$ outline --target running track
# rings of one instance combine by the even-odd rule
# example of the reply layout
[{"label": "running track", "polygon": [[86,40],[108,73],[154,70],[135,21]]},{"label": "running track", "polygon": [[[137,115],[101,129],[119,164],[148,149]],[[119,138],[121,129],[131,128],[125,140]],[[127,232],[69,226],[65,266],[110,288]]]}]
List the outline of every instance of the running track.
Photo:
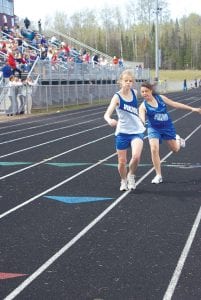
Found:
[{"label": "running track", "polygon": [[[149,184],[154,175],[151,163],[148,142],[145,138],[142,160],[137,173],[137,187],[136,191],[120,193],[119,188],[119,178],[117,170],[117,160],[114,147],[114,130],[107,125],[102,117],[107,106],[100,106],[49,115],[17,120],[0,121],[0,231],[1,235],[0,254],[0,299],[41,300],[177,300],[201,299],[200,279],[201,275],[201,228],[200,224],[201,214],[201,153],[201,116],[187,111],[169,109],[178,133],[186,139],[187,147],[176,154],[169,151],[165,144],[161,146],[161,158],[163,162],[164,183],[159,185]],[[201,106],[201,90],[197,89],[183,93],[173,93],[169,95],[172,99],[196,106]]]}]

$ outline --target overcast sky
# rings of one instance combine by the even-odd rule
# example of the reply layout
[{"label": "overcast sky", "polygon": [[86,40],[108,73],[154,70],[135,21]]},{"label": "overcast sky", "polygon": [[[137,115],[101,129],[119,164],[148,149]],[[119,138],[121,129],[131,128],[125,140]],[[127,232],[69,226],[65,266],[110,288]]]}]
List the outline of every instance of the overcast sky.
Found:
[{"label": "overcast sky", "polygon": [[[96,9],[99,7],[103,7],[106,1],[82,0],[77,0],[73,7],[73,1],[57,0],[56,1],[34,0],[30,3],[26,0],[15,0],[15,14],[21,18],[27,17],[33,21],[38,21],[39,19],[43,20],[47,16],[53,16],[55,13],[55,11],[62,11],[69,15],[75,12],[85,8]],[[173,19],[182,17],[184,15],[188,15],[193,12],[197,13],[201,15],[201,0],[166,0],[169,4],[169,8],[171,12],[171,16]],[[117,0],[109,0],[109,6],[115,6],[119,5],[122,7],[125,2],[128,2],[128,0],[121,0],[117,2]]]}]

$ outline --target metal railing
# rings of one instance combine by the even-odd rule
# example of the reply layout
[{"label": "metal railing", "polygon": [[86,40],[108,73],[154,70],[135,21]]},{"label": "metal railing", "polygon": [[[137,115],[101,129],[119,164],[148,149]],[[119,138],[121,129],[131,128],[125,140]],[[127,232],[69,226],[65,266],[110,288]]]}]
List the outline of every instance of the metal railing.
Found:
[{"label": "metal railing", "polygon": [[105,58],[109,59],[111,62],[112,58],[112,57],[92,47],[90,47],[90,46],[79,41],[66,34],[64,34],[60,32],[53,29],[49,29],[49,31],[58,36],[62,37],[71,42],[75,43],[75,44],[80,46],[82,48],[89,50],[90,52],[98,54]]},{"label": "metal railing", "polygon": [[[25,48],[29,47],[29,48],[33,50],[37,53],[40,54],[41,52],[41,50],[35,47],[29,43],[27,39],[25,40],[27,41],[24,41],[24,37],[23,36],[23,41],[22,46]],[[17,40],[18,38],[8,34],[2,31],[0,31],[0,35],[1,33],[3,37],[6,37],[6,40],[10,41],[9,40],[9,39],[13,40]]]}]

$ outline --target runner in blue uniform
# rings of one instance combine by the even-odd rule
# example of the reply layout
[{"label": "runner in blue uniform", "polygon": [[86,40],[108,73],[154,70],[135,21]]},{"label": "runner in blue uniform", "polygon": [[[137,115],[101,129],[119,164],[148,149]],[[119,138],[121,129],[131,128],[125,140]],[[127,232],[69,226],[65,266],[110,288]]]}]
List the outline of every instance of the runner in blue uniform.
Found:
[{"label": "runner in blue uniform", "polygon": [[[134,81],[134,77],[132,72],[128,70],[124,70],[121,74],[119,79],[120,89],[112,98],[110,103],[104,115],[104,118],[111,127],[116,127],[115,134],[115,142],[118,158],[118,169],[121,179],[120,191],[135,189],[136,188],[135,179],[135,173],[140,160],[141,154],[143,147],[143,141],[145,128],[142,122],[139,117],[138,112],[138,103],[136,95],[138,93],[133,88]],[[129,163],[129,167],[127,171],[127,150],[131,147],[132,156]],[[115,109],[117,114],[118,120],[111,117]]]},{"label": "runner in blue uniform", "polygon": [[201,113],[201,108],[195,108],[191,106],[176,102],[170,99],[163,95],[156,94],[153,89],[153,87],[149,82],[145,82],[141,84],[141,94],[144,100],[140,106],[139,111],[140,117],[144,123],[147,116],[148,128],[148,136],[151,152],[151,156],[154,167],[157,175],[153,178],[152,183],[157,184],[163,182],[161,171],[161,167],[159,151],[159,144],[163,141],[161,140],[166,140],[169,147],[173,152],[178,152],[181,147],[185,147],[185,140],[181,138],[176,133],[175,128],[168,112],[166,104],[175,108],[183,109],[188,110],[195,112]]}]

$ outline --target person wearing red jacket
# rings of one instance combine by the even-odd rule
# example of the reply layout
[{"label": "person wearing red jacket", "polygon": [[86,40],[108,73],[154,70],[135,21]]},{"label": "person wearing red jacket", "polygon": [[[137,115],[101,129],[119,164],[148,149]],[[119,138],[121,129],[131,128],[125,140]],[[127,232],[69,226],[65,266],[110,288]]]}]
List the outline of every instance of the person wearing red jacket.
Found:
[{"label": "person wearing red jacket", "polygon": [[14,57],[12,52],[10,51],[9,50],[7,57],[7,61],[10,66],[11,67],[13,71],[13,75],[15,75],[16,71],[18,73],[19,77],[20,79],[21,77],[21,73],[22,73],[20,69],[18,68],[17,67],[16,61]]}]

